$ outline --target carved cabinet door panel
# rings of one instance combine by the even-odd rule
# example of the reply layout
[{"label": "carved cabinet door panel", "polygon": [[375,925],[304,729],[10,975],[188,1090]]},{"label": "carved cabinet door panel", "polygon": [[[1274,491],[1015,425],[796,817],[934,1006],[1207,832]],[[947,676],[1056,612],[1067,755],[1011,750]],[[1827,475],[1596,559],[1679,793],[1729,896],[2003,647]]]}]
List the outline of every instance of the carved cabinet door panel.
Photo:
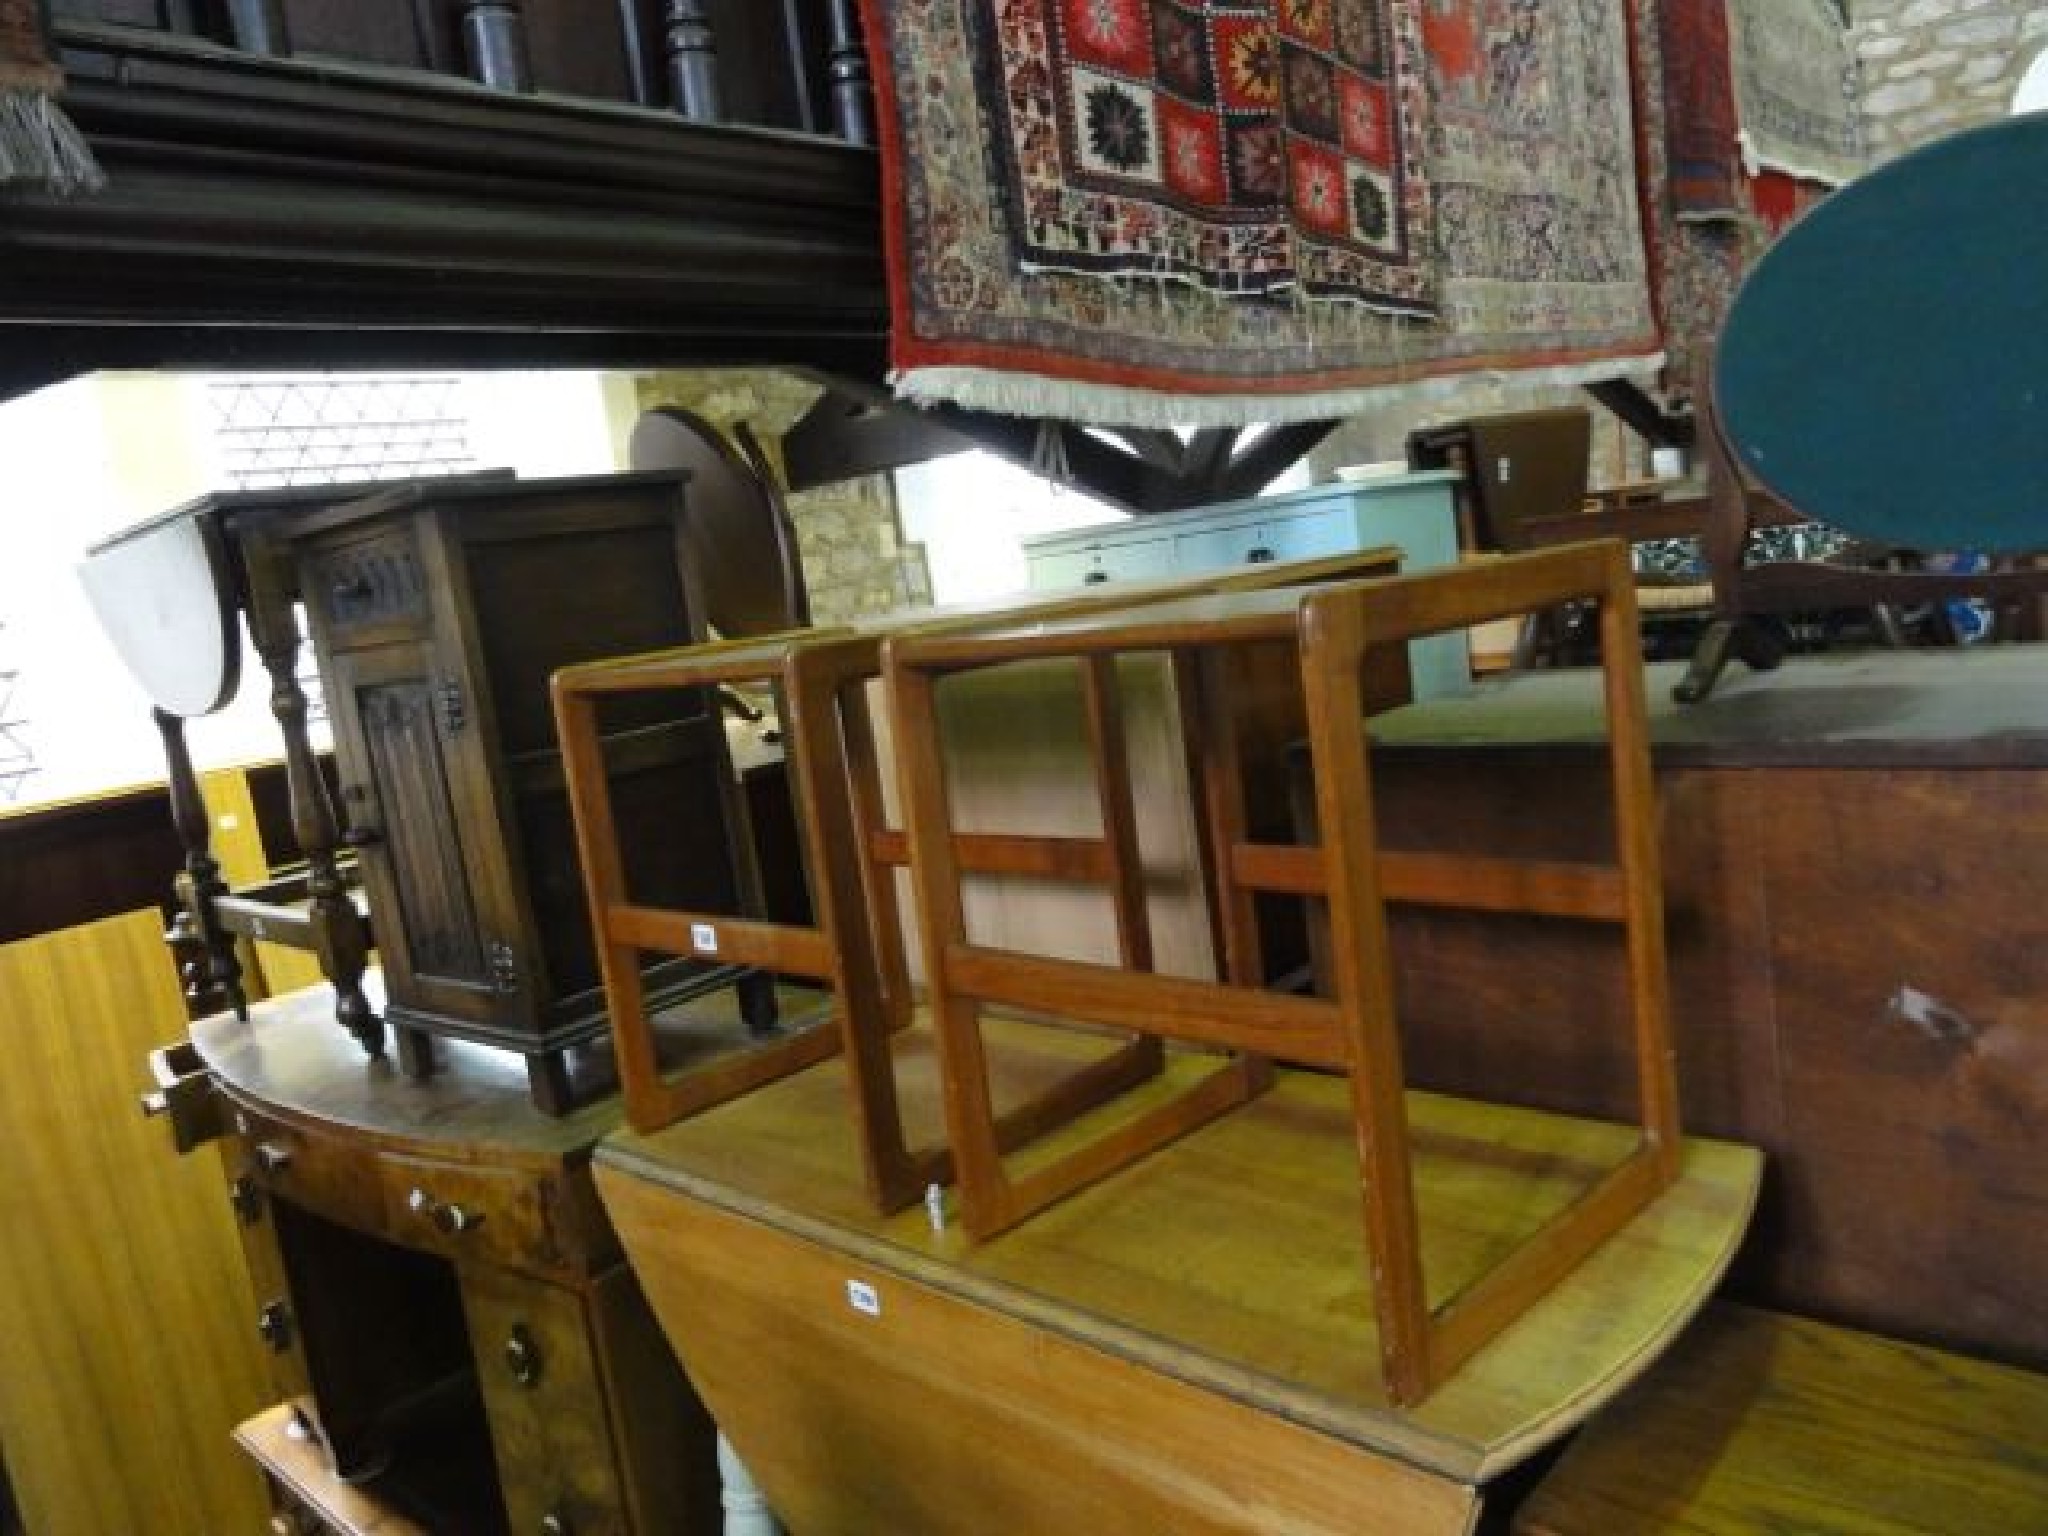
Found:
[{"label": "carved cabinet door panel", "polygon": [[401,1012],[409,1006],[483,1026],[514,1023],[518,1016],[517,918],[495,866],[502,861],[502,835],[492,812],[488,776],[466,760],[472,756],[467,680],[423,643],[404,643],[332,656],[330,701],[346,819],[359,851],[390,999]]}]

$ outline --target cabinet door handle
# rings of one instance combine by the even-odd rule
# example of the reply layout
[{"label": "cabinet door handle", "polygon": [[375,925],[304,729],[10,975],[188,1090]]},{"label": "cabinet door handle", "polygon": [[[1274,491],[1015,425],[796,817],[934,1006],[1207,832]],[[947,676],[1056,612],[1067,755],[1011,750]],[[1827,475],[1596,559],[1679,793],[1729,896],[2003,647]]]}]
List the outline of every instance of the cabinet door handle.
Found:
[{"label": "cabinet door handle", "polygon": [[1084,575],[1083,585],[1095,585],[1106,584],[1110,579],[1109,573],[1098,569],[1090,571]]},{"label": "cabinet door handle", "polygon": [[1272,563],[1275,559],[1275,552],[1271,547],[1262,544],[1253,547],[1246,552],[1246,562],[1253,564]]}]

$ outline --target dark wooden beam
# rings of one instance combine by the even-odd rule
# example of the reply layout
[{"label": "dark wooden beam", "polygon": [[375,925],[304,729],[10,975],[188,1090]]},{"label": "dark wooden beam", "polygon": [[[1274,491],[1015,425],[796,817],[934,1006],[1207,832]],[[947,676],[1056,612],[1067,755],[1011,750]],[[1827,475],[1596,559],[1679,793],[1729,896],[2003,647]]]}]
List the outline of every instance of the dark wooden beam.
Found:
[{"label": "dark wooden beam", "polygon": [[913,408],[857,402],[829,389],[782,438],[783,467],[789,490],[798,491],[887,471],[973,448],[974,442],[924,412]]},{"label": "dark wooden beam", "polygon": [[265,363],[430,364],[633,366],[714,361],[797,362],[879,372],[887,325],[875,154],[833,139],[692,124],[666,114],[552,98],[495,96],[455,82],[340,63],[249,57],[142,30],[66,23],[56,31],[68,77],[66,106],[110,176],[105,193],[67,200],[13,196],[0,223],[0,324],[15,342],[63,333],[77,363],[104,367],[142,351],[194,365],[239,343],[198,337],[208,327],[236,333]]},{"label": "dark wooden beam", "polygon": [[1221,499],[1218,490],[1243,430],[1233,427],[1212,427],[1198,430],[1186,444],[1182,467],[1179,474],[1187,495],[1199,503]]},{"label": "dark wooden beam", "polygon": [[1045,473],[1042,426],[1058,433],[1070,486],[1135,514],[1176,509],[1179,483],[1130,451],[1095,436],[1073,423],[1050,423],[942,407],[933,408],[932,416],[987,450],[1034,472]]},{"label": "dark wooden beam", "polygon": [[70,362],[61,350],[40,345],[38,337],[20,341],[0,330],[0,401],[12,399],[63,381],[87,370]]},{"label": "dark wooden beam", "polygon": [[1234,455],[1217,488],[1216,500],[1228,501],[1256,495],[1293,464],[1316,447],[1341,424],[1335,420],[1294,423],[1273,426]]},{"label": "dark wooden beam", "polygon": [[1585,390],[1626,425],[1654,446],[1691,448],[1694,441],[1694,422],[1691,416],[1669,412],[1632,380],[1614,379],[1584,385]]},{"label": "dark wooden beam", "polygon": [[[1185,448],[1172,432],[1119,427],[1100,429],[942,407],[920,408],[896,401],[871,373],[849,376],[805,369],[826,392],[783,441],[785,467],[792,490],[894,468],[972,445],[1038,473],[1046,473],[1048,457],[1063,459],[1071,486],[1135,514],[1166,512],[1254,495],[1335,429],[1336,422],[1299,423],[1270,428],[1232,455],[1243,431],[1233,428],[1203,429]],[[1057,445],[1047,444],[1047,433],[1058,433]]]},{"label": "dark wooden beam", "polygon": [[1143,461],[1177,478],[1184,468],[1186,448],[1180,437],[1169,430],[1118,426],[1096,430],[1109,432],[1126,445]]},{"label": "dark wooden beam", "polygon": [[1172,510],[1189,503],[1179,499],[1184,490],[1177,478],[1121,446],[1072,423],[1042,423],[1038,420],[965,410],[954,406],[917,407],[896,400],[876,374],[847,375],[806,368],[800,371],[846,399],[874,409],[910,413],[930,427],[1036,473],[1046,472],[1046,430],[1058,433],[1058,451],[1064,458],[1071,486],[1132,513]]}]

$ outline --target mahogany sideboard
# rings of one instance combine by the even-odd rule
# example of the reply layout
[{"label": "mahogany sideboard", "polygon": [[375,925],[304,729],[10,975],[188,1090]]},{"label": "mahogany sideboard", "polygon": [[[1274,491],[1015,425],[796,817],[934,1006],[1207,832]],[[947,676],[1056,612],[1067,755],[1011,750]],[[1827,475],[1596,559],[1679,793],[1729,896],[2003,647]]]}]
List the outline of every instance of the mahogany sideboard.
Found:
[{"label": "mahogany sideboard", "polygon": [[445,1041],[440,1069],[430,1078],[409,1078],[388,1062],[368,1063],[332,1021],[325,988],[254,1004],[247,1023],[223,1013],[195,1024],[172,1118],[192,1139],[216,1132],[286,1429],[319,1453],[325,1477],[272,1484],[283,1517],[315,1530],[341,1518],[305,1497],[309,1480],[344,1505],[363,1499],[430,1532],[519,1536],[690,1536],[720,1529],[713,1428],[666,1346],[590,1183],[591,1148],[620,1119],[616,1096],[557,1118],[534,1107],[518,1057],[461,1041]]},{"label": "mahogany sideboard", "polygon": [[[2034,926],[2048,858],[2048,680],[2034,646],[1796,658],[1771,675],[1731,675],[1708,701],[1681,707],[1670,700],[1675,663],[1649,669],[1650,728],[1659,802],[1678,1073],[1687,1127],[1763,1147],[1768,1157],[1764,1199],[1731,1289],[1745,1301],[2037,1369],[2048,1363],[2048,1320],[2038,1278],[2048,1267],[2048,1178],[2037,1150],[2048,1099],[2048,957]],[[1392,915],[1411,1079],[1432,1088],[1607,1115],[1627,1108],[1630,1063],[1606,1046],[1626,1001],[1587,964],[1596,939],[1569,926],[1411,908]],[[1604,844],[1594,673],[1533,672],[1375,720],[1374,774],[1388,843],[1510,848],[1526,857],[1571,858]],[[1506,1014],[1489,1004],[1511,989],[1520,1020],[1510,1040],[1485,1024]]]}]

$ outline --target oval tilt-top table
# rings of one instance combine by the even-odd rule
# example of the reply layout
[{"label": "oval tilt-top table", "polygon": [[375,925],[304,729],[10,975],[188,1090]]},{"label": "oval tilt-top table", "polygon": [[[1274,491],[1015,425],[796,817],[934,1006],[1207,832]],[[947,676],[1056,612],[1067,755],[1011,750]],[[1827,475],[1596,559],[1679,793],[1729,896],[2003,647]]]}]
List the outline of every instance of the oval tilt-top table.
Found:
[{"label": "oval tilt-top table", "polygon": [[2048,594],[2048,574],[2011,559],[1988,571],[1876,569],[1803,560],[1748,564],[1749,533],[1787,510],[1843,530],[1886,550],[2022,556],[2048,547],[2048,249],[2048,211],[2032,193],[2048,166],[2048,114],[2003,121],[1932,143],[1833,193],[1775,244],[1742,286],[1718,344],[1701,433],[1713,495],[1701,542],[1715,589],[1716,614],[1677,693],[1682,702],[1705,697],[1731,653],[1767,670],[1783,656],[1783,641],[1758,616],[1971,597],[2003,602]]},{"label": "oval tilt-top table", "polygon": [[2028,552],[2048,545],[2048,209],[2036,193],[2048,164],[2048,115],[2036,115],[1957,134],[1885,166],[1829,197],[1786,234],[1743,285],[1717,348],[1715,389],[1722,425],[1743,468],[1770,491],[1814,517],[1855,534],[1909,548]]}]

